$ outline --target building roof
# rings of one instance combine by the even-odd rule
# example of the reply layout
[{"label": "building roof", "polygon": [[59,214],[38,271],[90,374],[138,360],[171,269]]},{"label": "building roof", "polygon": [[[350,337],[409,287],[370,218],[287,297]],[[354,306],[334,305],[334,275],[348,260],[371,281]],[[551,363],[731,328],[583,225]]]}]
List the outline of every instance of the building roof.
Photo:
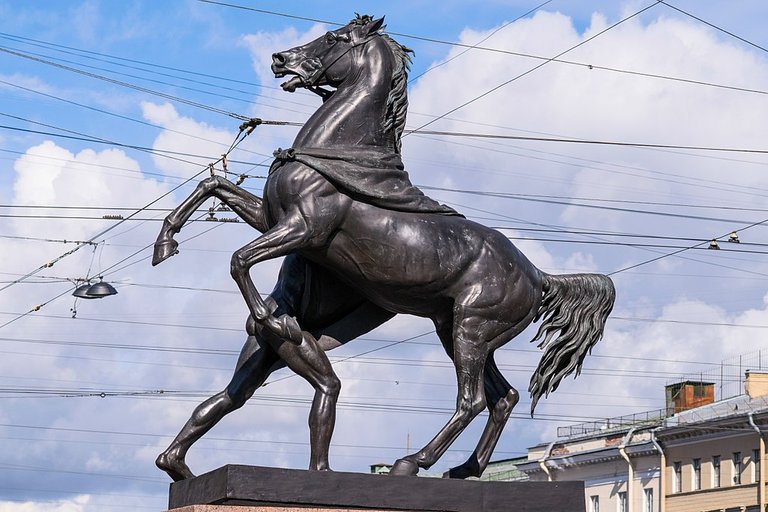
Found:
[{"label": "building roof", "polygon": [[688,424],[724,419],[752,413],[768,412],[768,396],[752,398],[745,394],[703,406],[681,412],[667,418],[664,422],[663,427],[665,428]]}]

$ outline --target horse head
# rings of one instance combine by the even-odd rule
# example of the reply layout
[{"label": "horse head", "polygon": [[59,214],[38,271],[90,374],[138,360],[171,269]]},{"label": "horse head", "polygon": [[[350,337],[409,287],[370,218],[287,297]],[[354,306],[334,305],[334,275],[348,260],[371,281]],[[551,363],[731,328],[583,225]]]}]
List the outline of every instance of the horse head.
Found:
[{"label": "horse head", "polygon": [[384,17],[374,20],[371,16],[359,15],[343,28],[327,32],[322,36],[304,45],[273,54],[273,62],[271,68],[277,78],[294,75],[280,86],[285,90],[292,93],[299,87],[312,88],[324,85],[336,87],[350,74],[353,67],[353,49],[363,46],[374,38],[381,35],[379,31],[383,27]]}]

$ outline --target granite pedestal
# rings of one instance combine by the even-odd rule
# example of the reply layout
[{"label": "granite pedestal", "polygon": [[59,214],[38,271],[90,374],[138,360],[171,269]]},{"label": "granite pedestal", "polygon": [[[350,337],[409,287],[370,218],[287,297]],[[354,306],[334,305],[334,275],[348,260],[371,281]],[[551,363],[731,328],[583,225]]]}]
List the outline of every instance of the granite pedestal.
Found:
[{"label": "granite pedestal", "polygon": [[173,483],[170,488],[169,509],[174,512],[287,512],[312,510],[316,512],[531,512],[585,512],[584,482],[489,482],[334,472],[324,472],[232,465],[228,465],[191,479]]}]

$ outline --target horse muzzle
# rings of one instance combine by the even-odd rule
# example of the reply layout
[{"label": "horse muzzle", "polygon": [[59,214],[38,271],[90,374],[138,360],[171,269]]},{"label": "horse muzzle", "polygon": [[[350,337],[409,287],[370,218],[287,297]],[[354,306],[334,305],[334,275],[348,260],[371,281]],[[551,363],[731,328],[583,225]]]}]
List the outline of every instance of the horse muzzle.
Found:
[{"label": "horse muzzle", "polygon": [[295,75],[287,81],[281,84],[282,89],[289,92],[294,92],[297,88],[311,86],[323,72],[323,66],[319,59],[314,58],[298,61],[295,55],[289,52],[281,52],[273,54],[271,69],[277,79],[290,75]]}]

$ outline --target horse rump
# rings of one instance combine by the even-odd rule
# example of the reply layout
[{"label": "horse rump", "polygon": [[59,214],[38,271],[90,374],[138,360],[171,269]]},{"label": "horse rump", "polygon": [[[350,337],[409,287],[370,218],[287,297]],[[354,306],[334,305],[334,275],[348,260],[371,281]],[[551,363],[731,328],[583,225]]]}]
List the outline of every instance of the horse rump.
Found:
[{"label": "horse rump", "polygon": [[538,346],[544,353],[530,381],[529,390],[531,397],[531,412],[532,416],[539,399],[556,390],[562,379],[574,372],[579,375],[585,357],[602,337],[606,320],[613,307],[615,299],[615,289],[610,277],[600,274],[579,274],[553,275],[543,274],[543,299],[533,322],[543,321],[532,342],[541,340]]}]

